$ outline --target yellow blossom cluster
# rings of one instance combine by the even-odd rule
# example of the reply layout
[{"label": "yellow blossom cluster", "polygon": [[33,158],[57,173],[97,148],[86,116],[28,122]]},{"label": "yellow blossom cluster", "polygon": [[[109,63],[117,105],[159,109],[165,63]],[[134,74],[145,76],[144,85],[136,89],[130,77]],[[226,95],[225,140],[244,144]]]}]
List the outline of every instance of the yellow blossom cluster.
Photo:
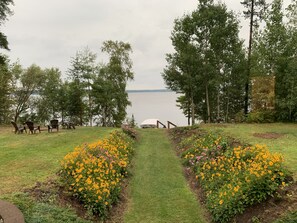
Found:
[{"label": "yellow blossom cluster", "polygon": [[206,204],[212,215],[214,221],[223,222],[228,222],[235,215],[243,212],[246,207],[253,204],[264,200],[278,189],[286,186],[285,177],[288,172],[283,165],[284,161],[282,155],[270,152],[266,145],[259,145],[231,148],[229,144],[230,139],[225,138],[216,133],[209,132],[204,134],[199,131],[199,136],[191,136],[182,140],[178,147],[181,152],[181,156],[184,164],[190,167],[193,171],[206,196]]},{"label": "yellow blossom cluster", "polygon": [[110,205],[117,200],[119,194],[121,189],[121,180],[127,173],[127,169],[133,151],[132,148],[132,140],[125,134],[118,131],[113,131],[109,137],[94,143],[87,144],[75,148],[74,151],[65,156],[61,163],[62,167],[61,174],[67,188],[75,196],[80,200],[92,211],[102,216],[105,216]]},{"label": "yellow blossom cluster", "polygon": [[264,200],[282,185],[285,185],[284,180],[284,176],[283,157],[279,154],[269,152],[267,146],[263,145],[254,145],[256,146],[240,147],[230,149],[218,157],[207,160],[201,165],[196,168],[196,177],[206,192],[207,196],[207,204],[214,217],[214,220],[219,219],[230,219],[231,216],[242,212],[246,206]]}]

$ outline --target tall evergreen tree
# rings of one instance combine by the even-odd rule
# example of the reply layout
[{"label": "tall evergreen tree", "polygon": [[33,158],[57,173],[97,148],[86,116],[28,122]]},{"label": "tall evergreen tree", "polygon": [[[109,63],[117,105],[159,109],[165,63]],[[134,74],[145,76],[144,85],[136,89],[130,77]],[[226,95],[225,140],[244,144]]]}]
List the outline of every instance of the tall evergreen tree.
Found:
[{"label": "tall evergreen tree", "polygon": [[[0,26],[6,21],[8,16],[12,14],[12,10],[8,7],[11,5],[13,5],[13,0],[1,0],[0,3]],[[0,31],[0,48],[4,49],[9,50],[7,37],[6,36],[3,32]],[[0,63],[5,64],[5,57],[2,55],[0,55]]]},{"label": "tall evergreen tree", "polygon": [[[83,98],[77,98],[78,102],[74,104],[80,104],[80,101],[82,101],[87,105],[83,106],[87,109],[88,122],[89,121],[91,126],[92,126],[93,114],[92,115],[93,105],[93,101],[91,95],[93,81],[96,75],[97,69],[96,61],[97,55],[89,50],[89,48],[85,48],[84,50],[80,51],[77,52],[75,57],[71,59],[71,66],[68,71],[68,76],[73,83],[74,81],[74,84],[70,86],[75,86],[76,88],[80,88],[81,96]],[[80,120],[82,121],[83,119],[81,116]]]},{"label": "tall evergreen tree", "polygon": [[[257,75],[267,76],[268,75],[275,77],[275,107],[278,119],[284,121],[291,121],[297,118],[297,79],[296,75],[297,65],[296,61],[297,49],[296,45],[297,41],[296,28],[294,28],[294,19],[291,17],[295,14],[290,10],[294,8],[294,4],[289,6],[287,13],[284,13],[282,0],[274,0],[268,9],[265,18],[265,25],[262,31],[259,32],[255,42],[256,47],[253,56],[258,59],[256,61],[255,59],[253,72]],[[284,19],[285,14],[287,14],[288,18]],[[288,24],[284,23],[289,20]]]},{"label": "tall evergreen tree", "polygon": [[250,26],[249,35],[248,54],[246,74],[247,75],[245,87],[245,98],[244,103],[245,101],[244,109],[244,113],[247,114],[248,113],[249,101],[249,89],[251,72],[252,63],[251,65],[252,57],[251,59],[252,53],[253,38],[254,32],[254,28],[258,26],[259,19],[260,20],[262,20],[265,11],[266,5],[266,1],[264,0],[244,0],[244,1],[240,3],[243,4],[246,9],[246,11],[244,11],[244,14],[247,19],[249,19],[249,28]]}]

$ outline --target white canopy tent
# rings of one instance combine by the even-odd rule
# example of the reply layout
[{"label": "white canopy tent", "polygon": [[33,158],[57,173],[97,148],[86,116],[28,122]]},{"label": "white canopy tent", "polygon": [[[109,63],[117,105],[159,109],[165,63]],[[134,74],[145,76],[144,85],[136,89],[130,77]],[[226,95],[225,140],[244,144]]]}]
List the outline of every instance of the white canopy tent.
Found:
[{"label": "white canopy tent", "polygon": [[141,128],[157,128],[157,122],[160,120],[156,119],[147,119],[143,121],[140,125]]}]

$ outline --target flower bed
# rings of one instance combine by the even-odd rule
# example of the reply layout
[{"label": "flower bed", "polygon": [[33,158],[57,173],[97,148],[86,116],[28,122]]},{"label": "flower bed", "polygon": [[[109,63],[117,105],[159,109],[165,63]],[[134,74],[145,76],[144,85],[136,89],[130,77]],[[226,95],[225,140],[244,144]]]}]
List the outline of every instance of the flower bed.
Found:
[{"label": "flower bed", "polygon": [[72,152],[66,155],[62,161],[61,179],[65,184],[65,188],[69,190],[73,196],[77,197],[85,206],[88,209],[94,213],[99,215],[105,218],[112,204],[117,201],[121,190],[121,184],[122,180],[127,174],[127,168],[130,162],[133,152],[132,146],[133,140],[127,135],[119,131],[113,131],[108,138],[99,141],[95,143],[87,144],[77,148]]},{"label": "flower bed", "polygon": [[276,190],[285,186],[285,177],[287,172],[283,165],[283,157],[279,154],[269,152],[268,148],[264,145],[247,146],[231,148],[223,137],[213,133],[209,133],[201,137],[192,136],[183,140],[179,145],[179,150],[182,151],[181,156],[184,161],[184,164],[192,168],[197,180],[206,194],[206,205],[212,215],[214,221],[219,222],[228,222],[237,214],[242,213],[248,206],[262,201],[273,195]]}]

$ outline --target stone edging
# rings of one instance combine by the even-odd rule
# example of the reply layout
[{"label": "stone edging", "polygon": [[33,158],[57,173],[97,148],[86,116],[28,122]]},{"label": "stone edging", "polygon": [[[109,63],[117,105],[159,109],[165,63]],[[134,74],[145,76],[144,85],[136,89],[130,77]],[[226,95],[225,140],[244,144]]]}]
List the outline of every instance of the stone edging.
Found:
[{"label": "stone edging", "polygon": [[2,218],[4,222],[5,223],[24,223],[24,217],[21,211],[14,205],[6,201],[0,200],[0,223],[2,222],[1,219]]}]

